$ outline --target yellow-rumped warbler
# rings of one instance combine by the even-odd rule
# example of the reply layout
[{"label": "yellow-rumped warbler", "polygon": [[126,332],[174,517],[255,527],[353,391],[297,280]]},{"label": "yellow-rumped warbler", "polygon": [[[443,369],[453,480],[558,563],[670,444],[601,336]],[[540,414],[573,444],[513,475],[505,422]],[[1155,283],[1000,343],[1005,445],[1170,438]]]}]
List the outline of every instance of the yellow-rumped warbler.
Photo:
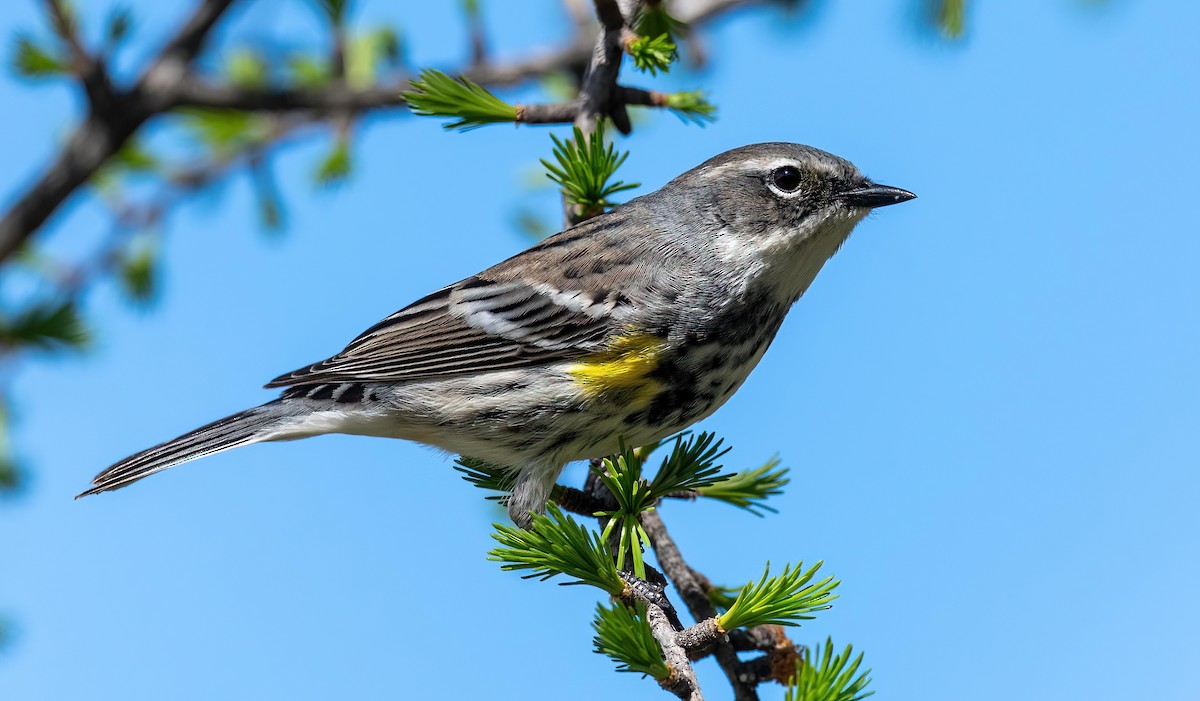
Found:
[{"label": "yellow-rumped warbler", "polygon": [[912,199],[912,192],[872,183],[847,161],[814,148],[788,143],[766,143],[730,150],[677,177],[661,189],[558,234],[482,272],[430,294],[371,327],[334,357],[281,376],[265,386],[286,388],[278,399],[220,420],[118,462],[99,474],[84,495],[116,489],[180,463],[250,443],[341,433],[403,438],[482,460],[517,473],[508,513],[519,523],[527,523],[530,510],[540,512],[565,462],[615,453],[620,439],[631,445],[647,444],[678,432],[715,411],[738,389],[767,349],[787,312],[870,209]]}]

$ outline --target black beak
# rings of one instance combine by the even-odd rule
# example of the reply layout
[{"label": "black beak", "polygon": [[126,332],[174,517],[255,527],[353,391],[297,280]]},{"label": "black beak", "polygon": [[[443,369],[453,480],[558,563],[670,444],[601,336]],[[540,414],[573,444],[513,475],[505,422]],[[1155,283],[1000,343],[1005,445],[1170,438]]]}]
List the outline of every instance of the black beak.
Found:
[{"label": "black beak", "polygon": [[841,193],[837,197],[847,204],[858,207],[875,208],[900,203],[916,198],[915,194],[902,189],[883,185],[874,184],[859,188]]}]

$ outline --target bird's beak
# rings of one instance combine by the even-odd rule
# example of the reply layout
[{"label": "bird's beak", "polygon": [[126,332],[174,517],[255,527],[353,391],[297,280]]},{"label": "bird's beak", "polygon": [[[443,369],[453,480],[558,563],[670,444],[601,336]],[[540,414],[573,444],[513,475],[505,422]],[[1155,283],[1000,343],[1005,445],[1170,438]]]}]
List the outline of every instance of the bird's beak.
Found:
[{"label": "bird's beak", "polygon": [[851,206],[871,208],[886,206],[903,202],[916,198],[915,194],[902,189],[884,185],[874,184],[844,192],[836,197]]}]

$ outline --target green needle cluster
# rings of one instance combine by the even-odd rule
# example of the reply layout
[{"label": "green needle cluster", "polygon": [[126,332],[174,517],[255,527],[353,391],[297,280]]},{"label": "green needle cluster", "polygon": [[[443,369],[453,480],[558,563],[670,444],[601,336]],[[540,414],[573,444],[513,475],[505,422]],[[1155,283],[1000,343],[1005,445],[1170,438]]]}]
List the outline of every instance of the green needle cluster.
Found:
[{"label": "green needle cluster", "polygon": [[819,562],[806,571],[802,570],[802,563],[793,568],[789,564],[781,575],[768,578],[770,564],[757,584],[752,582],[745,585],[734,603],[719,617],[718,624],[726,631],[741,627],[752,627],[760,625],[798,625],[799,621],[813,619],[811,613],[830,608],[830,602],[837,597],[832,592],[840,583],[831,576],[814,583],[810,583],[823,563]]},{"label": "green needle cluster", "polygon": [[411,81],[412,89],[402,95],[415,115],[449,117],[455,120],[443,126],[447,129],[468,130],[495,123],[515,122],[517,118],[517,109],[466,78],[454,79],[437,70],[425,69],[416,80]]},{"label": "green needle cluster", "polygon": [[465,480],[478,488],[498,492],[500,494],[490,495],[485,499],[505,502],[515,483],[516,473],[490,464],[478,459],[464,456],[456,460],[454,469],[460,472]]},{"label": "green needle cluster", "polygon": [[620,604],[609,606],[598,604],[592,625],[595,632],[593,639],[595,652],[608,656],[617,663],[617,671],[637,673],[662,681],[670,676],[670,670],[663,660],[660,649],[643,617],[631,608]]},{"label": "green needle cluster", "polygon": [[711,484],[700,486],[694,490],[701,496],[725,502],[746,510],[761,517],[763,511],[776,512],[776,509],[765,504],[767,498],[781,494],[790,480],[786,476],[789,468],[781,467],[778,458],[773,458],[761,467],[724,476],[724,478]]},{"label": "green needle cluster", "polygon": [[575,580],[563,584],[588,584],[599,588],[614,596],[621,594],[625,588],[607,543],[596,533],[578,523],[553,504],[548,504],[546,515],[534,515],[529,531],[519,527],[493,524],[496,530],[491,536],[501,544],[489,552],[489,560],[501,562],[504,570],[532,570],[526,577],[536,577],[545,580],[561,573]]},{"label": "green needle cluster", "polygon": [[872,695],[874,691],[864,691],[871,680],[869,668],[856,676],[863,658],[862,652],[851,661],[852,648],[849,644],[840,654],[834,655],[832,642],[828,638],[825,643],[807,651],[796,664],[795,676],[789,679],[784,701],[858,701]]},{"label": "green needle cluster", "polygon": [[555,147],[553,152],[555,164],[541,158],[541,162],[547,170],[549,178],[560,186],[560,190],[570,204],[579,206],[585,216],[595,216],[614,204],[608,200],[615,194],[638,187],[639,183],[610,182],[617,169],[625,162],[629,152],[618,154],[612,144],[605,144],[603,122],[599,122],[593,135],[585,135],[577,126],[573,131],[573,138],[565,141],[551,134]]},{"label": "green needle cluster", "polygon": [[667,95],[665,106],[686,123],[692,123],[702,126],[710,122],[715,121],[717,109],[715,105],[708,100],[704,91],[700,90],[674,92]]},{"label": "green needle cluster", "polygon": [[677,46],[668,34],[661,34],[656,36],[640,36],[627,44],[626,48],[636,68],[641,71],[656,75],[659,71],[668,72],[671,63],[678,57]]}]

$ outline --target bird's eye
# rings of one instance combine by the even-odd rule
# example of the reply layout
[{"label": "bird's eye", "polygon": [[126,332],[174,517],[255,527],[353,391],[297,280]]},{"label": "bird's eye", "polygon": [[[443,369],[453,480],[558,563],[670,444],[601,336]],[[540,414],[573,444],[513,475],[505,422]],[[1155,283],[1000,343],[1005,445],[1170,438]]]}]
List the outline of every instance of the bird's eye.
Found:
[{"label": "bird's eye", "polygon": [[794,192],[800,187],[802,180],[800,171],[795,166],[783,166],[774,170],[771,175],[773,183],[781,190],[785,192]]}]

